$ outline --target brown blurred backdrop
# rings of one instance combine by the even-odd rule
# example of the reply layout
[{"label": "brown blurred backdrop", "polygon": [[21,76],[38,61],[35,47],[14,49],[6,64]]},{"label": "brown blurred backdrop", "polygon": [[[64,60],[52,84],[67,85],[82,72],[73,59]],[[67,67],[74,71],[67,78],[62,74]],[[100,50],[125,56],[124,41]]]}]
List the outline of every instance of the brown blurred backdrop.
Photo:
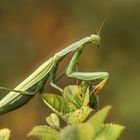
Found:
[{"label": "brown blurred backdrop", "polygon": [[[80,67],[80,71],[108,71],[110,75],[109,81],[104,89],[99,96],[100,98],[100,102],[99,109],[105,105],[109,104],[113,106],[113,108],[108,118],[108,122],[114,122],[122,124],[126,126],[126,130],[123,134],[121,139],[130,140],[139,138],[140,110],[139,108],[140,104],[140,85],[140,66],[139,62],[140,58],[140,0],[110,0],[106,1],[100,0],[61,0],[57,1],[53,0],[26,0],[22,1],[14,0],[13,1],[7,0],[1,0],[0,3],[0,86],[10,87],[14,87],[25,78],[43,62],[45,61],[58,51],[64,48],[71,43],[91,34],[96,33],[97,28],[101,23],[106,14],[111,11],[110,15],[105,24],[101,32],[102,44],[100,49],[88,47],[84,52],[80,59],[81,62]],[[12,130],[11,135],[11,139],[19,140],[23,140],[27,139],[26,135],[33,127],[35,125],[45,124],[45,118],[48,113],[48,108],[43,103],[39,95],[37,95],[25,106],[13,112],[0,116],[0,128],[8,127]],[[68,78],[66,83],[63,78],[59,85],[63,87],[68,84],[69,80]],[[50,92],[57,92],[48,86],[47,90]],[[1,98],[5,95],[1,93]],[[35,138],[27,138],[31,140]],[[69,82],[74,83],[74,80]]]}]

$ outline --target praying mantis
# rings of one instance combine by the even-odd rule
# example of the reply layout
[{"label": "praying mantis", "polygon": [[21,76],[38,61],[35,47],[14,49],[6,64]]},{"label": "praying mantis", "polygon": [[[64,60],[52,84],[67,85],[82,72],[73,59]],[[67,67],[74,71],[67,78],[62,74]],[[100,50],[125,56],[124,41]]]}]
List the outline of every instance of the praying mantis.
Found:
[{"label": "praying mantis", "polygon": [[50,78],[50,85],[55,88],[61,92],[63,92],[63,88],[62,90],[57,84],[57,81],[60,80],[62,75],[60,77],[56,78],[56,73],[59,65],[62,60],[70,53],[74,52],[74,53],[68,65],[65,69],[64,73],[67,77],[71,78],[80,79],[78,80],[88,81],[101,80],[101,82],[94,87],[94,92],[95,94],[99,92],[104,86],[106,82],[109,77],[109,73],[107,72],[84,72],[74,71],[75,68],[78,62],[78,58],[79,58],[82,52],[84,47],[89,44],[93,44],[93,46],[98,47],[100,46],[100,36],[95,34],[86,37],[74,43],[60,51],[56,53],[48,60],[44,63],[37,69],[28,77],[16,87],[13,89],[6,88],[2,87],[0,87],[1,90],[6,90],[10,92],[4,97],[0,101],[0,114],[2,114],[7,113],[20,107],[27,103],[34,95],[38,93],[42,93],[46,82],[47,82],[48,78]]}]

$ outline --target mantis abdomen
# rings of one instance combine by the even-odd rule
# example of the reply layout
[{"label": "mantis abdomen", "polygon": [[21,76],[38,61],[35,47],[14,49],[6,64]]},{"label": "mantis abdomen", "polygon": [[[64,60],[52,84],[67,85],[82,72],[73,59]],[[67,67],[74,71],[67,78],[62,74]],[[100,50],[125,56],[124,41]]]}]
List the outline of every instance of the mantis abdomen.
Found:
[{"label": "mantis abdomen", "polygon": [[[3,114],[16,109],[27,103],[34,95],[42,90],[48,78],[49,74],[48,74],[50,71],[53,65],[53,60],[52,58],[43,64],[35,71],[21,83],[15,88],[8,93],[0,102],[0,114]],[[43,78],[41,75],[44,71],[45,75],[43,75]]]}]

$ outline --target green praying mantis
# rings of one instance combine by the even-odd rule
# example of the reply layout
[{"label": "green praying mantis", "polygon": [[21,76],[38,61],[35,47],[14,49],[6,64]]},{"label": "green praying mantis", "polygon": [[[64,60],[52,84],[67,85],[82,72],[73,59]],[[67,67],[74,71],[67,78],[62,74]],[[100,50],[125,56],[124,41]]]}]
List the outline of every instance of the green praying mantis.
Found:
[{"label": "green praying mantis", "polygon": [[86,37],[74,43],[62,50],[53,55],[53,57],[52,57],[44,63],[37,69],[28,77],[16,87],[13,89],[6,88],[2,87],[0,87],[1,90],[6,90],[10,92],[4,97],[0,101],[0,114],[2,114],[7,113],[20,107],[27,103],[34,95],[38,93],[42,93],[46,82],[47,82],[48,78],[50,79],[50,85],[55,88],[61,92],[63,92],[63,88],[62,90],[57,84],[57,81],[61,79],[62,75],[61,76],[56,78],[56,73],[59,65],[62,60],[70,53],[74,52],[74,53],[70,61],[63,74],[66,74],[67,77],[73,78],[85,81],[89,81],[100,80],[102,81],[94,87],[94,93],[98,93],[104,86],[109,76],[109,72],[84,72],[74,71],[76,66],[78,62],[78,58],[79,58],[82,52],[84,47],[89,44],[94,44],[92,45],[98,48],[100,45],[100,37],[101,36],[92,34],[92,35]]}]

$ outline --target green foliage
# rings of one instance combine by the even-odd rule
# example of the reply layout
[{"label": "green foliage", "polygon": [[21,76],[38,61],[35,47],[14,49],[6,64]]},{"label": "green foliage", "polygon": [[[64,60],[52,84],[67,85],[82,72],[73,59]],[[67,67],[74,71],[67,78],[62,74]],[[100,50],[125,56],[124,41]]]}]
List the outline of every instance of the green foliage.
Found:
[{"label": "green foliage", "polygon": [[[58,95],[50,94],[42,94],[42,98],[45,103],[55,113],[51,113],[46,119],[47,125],[35,126],[28,135],[29,136],[33,136],[39,139],[40,140],[90,140],[117,140],[124,128],[125,127],[120,125],[109,123],[104,123],[105,120],[111,108],[111,106],[107,106],[102,109],[94,114],[92,113],[91,117],[88,120],[87,118],[92,111],[93,113],[94,107],[94,105],[97,106],[98,101],[96,97],[93,93],[92,91],[91,84],[87,82],[81,82],[83,83],[79,86],[75,85],[71,86],[67,86],[64,90],[62,96]],[[7,140],[9,139],[10,131],[7,129],[3,129],[1,130],[0,131],[0,140]],[[64,120],[65,120],[68,125],[61,129],[59,117],[58,116]],[[87,119],[86,121],[84,120]]]},{"label": "green foliage", "polygon": [[93,126],[86,123],[82,123],[84,124],[72,125],[74,126],[67,127],[62,130],[60,136],[61,134],[61,140],[93,140],[93,136],[95,135],[94,130],[94,128],[92,127]]},{"label": "green foliage", "polygon": [[124,128],[124,126],[122,126],[115,124],[105,124],[103,129],[96,135],[94,140],[103,140],[101,139],[106,140],[116,140],[120,135]]},{"label": "green foliage", "polygon": [[[91,108],[88,106],[90,98],[90,84],[87,82],[83,82],[80,86],[74,85],[65,87],[64,91],[62,96],[58,95],[52,94],[47,93],[43,94],[42,95],[43,100],[48,107],[52,109],[52,111],[59,115],[59,116],[69,124],[75,124],[84,121],[87,117],[93,110],[93,108]],[[97,102],[95,99],[95,103]],[[93,94],[92,96],[94,96]]]},{"label": "green foliage", "polygon": [[46,122],[53,128],[58,129],[56,130],[60,130],[60,121],[58,117],[55,113],[52,113],[51,115],[46,118]]},{"label": "green foliage", "polygon": [[[40,140],[86,140],[117,140],[124,128],[125,127],[120,125],[109,123],[111,124],[105,124],[104,121],[111,107],[109,106],[107,106],[105,107],[99,111],[88,120],[86,122],[73,125],[69,125],[63,128],[58,130],[54,127],[53,128],[49,126],[45,125],[39,126],[35,126],[28,135],[29,136],[34,136],[38,138]],[[2,129],[0,132],[0,140],[7,140],[9,139],[10,131],[7,129]],[[57,116],[53,114],[51,114],[47,119],[47,123],[48,121],[48,119],[54,119],[48,122],[52,123],[48,123],[52,126],[52,124],[57,124],[58,127],[59,125],[59,121]],[[58,123],[55,123],[56,122]]]},{"label": "green foliage", "polygon": [[42,126],[38,126],[34,127],[30,133],[29,132],[28,136],[36,136],[38,139],[43,140],[59,140],[59,133],[54,129],[46,125]]},{"label": "green foliage", "polygon": [[9,140],[10,132],[10,130],[5,128],[6,129],[1,129],[0,132],[0,140]]},{"label": "green foliage", "polygon": [[92,124],[93,124],[96,132],[97,134],[104,126],[104,124],[103,123],[106,118],[106,117],[108,113],[111,108],[111,106],[106,106],[106,107],[94,114],[94,116],[90,118],[87,122],[87,123]]},{"label": "green foliage", "polygon": [[[55,129],[50,129],[49,127],[45,126],[35,127],[30,133],[30,135],[38,137],[41,140],[47,140],[48,136],[53,136],[53,139],[50,140],[54,140],[91,140],[117,140],[121,133],[124,128],[125,127],[115,124],[105,124],[104,121],[111,107],[109,106],[107,106],[101,110],[94,115],[87,121],[86,122],[74,125],[68,126],[64,128],[59,131],[55,131]],[[49,128],[49,132],[48,130]],[[54,137],[55,136],[57,137]]]}]

